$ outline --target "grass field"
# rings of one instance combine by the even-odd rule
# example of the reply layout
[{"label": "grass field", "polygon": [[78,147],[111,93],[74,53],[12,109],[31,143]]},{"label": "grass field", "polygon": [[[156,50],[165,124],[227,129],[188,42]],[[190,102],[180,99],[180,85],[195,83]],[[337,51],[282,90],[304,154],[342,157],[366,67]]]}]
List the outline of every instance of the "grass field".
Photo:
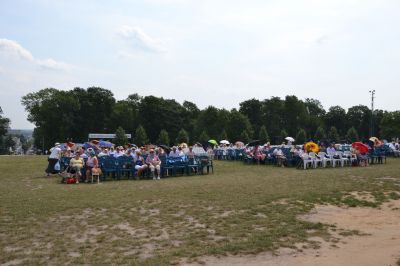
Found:
[{"label": "grass field", "polygon": [[[316,203],[345,204],[351,206],[364,205],[374,207],[391,198],[400,198],[400,160],[388,159],[387,165],[376,165],[369,167],[353,167],[329,169],[301,170],[269,166],[245,165],[240,162],[215,161],[215,173],[211,175],[169,178],[158,181],[148,180],[135,181],[129,180],[103,182],[99,185],[92,184],[67,185],[59,184],[59,177],[46,178],[43,173],[46,166],[46,158],[41,156],[19,157],[1,156],[0,164],[0,263],[47,264],[108,264],[151,265],[174,264],[184,261],[195,261],[204,255],[216,255],[245,253],[254,254],[264,251],[273,251],[280,247],[296,247],[295,243],[306,242],[305,248],[313,248],[315,243],[306,239],[315,234],[329,239],[328,225],[303,221],[296,218],[299,214],[307,213]],[[351,191],[372,192],[376,203],[361,200],[350,195]]]}]

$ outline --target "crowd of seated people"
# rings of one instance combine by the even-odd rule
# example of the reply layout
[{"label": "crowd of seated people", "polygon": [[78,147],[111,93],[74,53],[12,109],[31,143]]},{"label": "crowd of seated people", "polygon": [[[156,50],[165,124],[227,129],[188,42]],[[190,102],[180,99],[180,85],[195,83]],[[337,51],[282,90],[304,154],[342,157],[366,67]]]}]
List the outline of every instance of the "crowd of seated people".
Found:
[{"label": "crowd of seated people", "polygon": [[158,180],[161,178],[161,168],[162,162],[160,158],[168,158],[168,162],[180,160],[192,165],[196,165],[198,162],[194,159],[199,155],[207,155],[206,151],[198,143],[193,146],[187,147],[176,146],[172,147],[170,151],[156,146],[149,147],[125,146],[126,147],[121,146],[106,148],[96,148],[98,149],[80,147],[74,150],[70,148],[68,148],[61,152],[60,158],[66,158],[68,163],[65,170],[76,178],[78,183],[80,181],[87,182],[93,173],[101,174],[101,161],[110,158],[119,159],[117,158],[123,157],[127,158],[130,166],[134,168],[134,175],[138,180],[148,170],[153,179]]},{"label": "crowd of seated people", "polygon": [[320,143],[318,151],[304,150],[303,145],[296,145],[288,142],[272,146],[268,143],[261,145],[257,145],[241,147],[235,147],[235,145],[226,145],[222,144],[213,146],[213,154],[218,159],[239,159],[245,162],[264,163],[274,164],[280,167],[291,166],[295,166],[299,167],[304,165],[304,160],[310,160],[313,166],[333,166],[340,165],[367,166],[372,163],[376,162],[381,163],[386,153],[389,148],[394,153],[399,150],[400,145],[396,142],[391,144],[375,143],[365,142],[369,147],[368,151],[361,151],[357,146],[353,148],[350,144]]}]

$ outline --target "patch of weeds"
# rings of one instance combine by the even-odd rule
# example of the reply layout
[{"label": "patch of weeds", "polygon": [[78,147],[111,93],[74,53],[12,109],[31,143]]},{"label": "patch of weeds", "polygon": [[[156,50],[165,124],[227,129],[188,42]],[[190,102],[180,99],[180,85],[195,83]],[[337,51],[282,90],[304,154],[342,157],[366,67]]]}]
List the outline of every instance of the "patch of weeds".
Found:
[{"label": "patch of weeds", "polygon": [[339,231],[339,235],[344,236],[364,236],[369,235],[369,234],[361,232],[362,231],[356,230],[344,230],[340,232]]},{"label": "patch of weeds", "polygon": [[392,191],[392,193],[391,191],[388,195],[389,198],[393,200],[397,200],[400,199],[400,193]]},{"label": "patch of weeds", "polygon": [[357,199],[351,196],[347,197],[341,200],[342,203],[350,207],[360,207],[358,206],[365,207],[373,207],[375,208],[379,206],[379,204],[375,202],[373,202]]}]

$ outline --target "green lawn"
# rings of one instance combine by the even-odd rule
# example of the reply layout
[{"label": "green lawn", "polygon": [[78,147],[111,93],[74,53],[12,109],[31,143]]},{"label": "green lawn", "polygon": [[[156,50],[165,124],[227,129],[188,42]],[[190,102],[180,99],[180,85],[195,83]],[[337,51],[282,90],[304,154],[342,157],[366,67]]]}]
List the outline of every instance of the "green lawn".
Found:
[{"label": "green lawn", "polygon": [[[388,159],[387,165],[376,165],[369,167],[352,167],[331,169],[301,170],[269,166],[245,165],[240,162],[215,161],[215,174],[199,176],[168,178],[159,181],[147,180],[136,181],[128,180],[105,182],[99,185],[92,184],[67,185],[59,184],[59,177],[46,178],[43,173],[46,166],[46,158],[41,156],[19,157],[0,156],[0,263],[11,262],[29,264],[131,264],[155,265],[177,263],[183,259],[193,261],[204,255],[217,255],[243,253],[256,253],[284,246],[293,248],[295,243],[306,241],[310,235],[319,235],[328,238],[327,225],[310,223],[296,219],[298,215],[309,211],[315,203],[346,204],[350,206],[364,205],[373,207],[390,198],[398,198],[400,189],[400,159]],[[372,192],[377,203],[372,203],[355,198],[350,195],[352,191]],[[314,243],[310,242],[305,246],[313,247]]]}]

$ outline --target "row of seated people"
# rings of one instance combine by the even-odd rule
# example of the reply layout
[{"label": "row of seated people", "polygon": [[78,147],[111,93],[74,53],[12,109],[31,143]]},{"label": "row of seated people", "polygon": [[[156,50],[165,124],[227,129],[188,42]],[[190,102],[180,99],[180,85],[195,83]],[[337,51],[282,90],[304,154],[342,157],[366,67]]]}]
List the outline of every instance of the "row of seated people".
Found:
[{"label": "row of seated people", "polygon": [[75,152],[74,157],[62,157],[61,161],[64,169],[68,167],[68,171],[76,176],[80,181],[88,182],[89,178],[93,173],[93,171],[102,173],[104,177],[109,174],[113,174],[114,178],[119,177],[124,174],[128,176],[132,175],[138,179],[143,176],[151,176],[155,179],[160,179],[163,174],[177,174],[179,169],[182,174],[202,173],[205,167],[208,174],[210,169],[213,171],[213,165],[212,160],[209,160],[207,156],[197,156],[191,150],[186,154],[179,153],[177,149],[173,149],[168,155],[165,153],[157,154],[154,149],[150,149],[148,153],[143,154],[139,148],[133,153],[126,153],[122,156],[102,155],[96,155],[94,151],[89,149],[86,153],[84,157],[80,151]]},{"label": "row of seated people", "polygon": [[[224,151],[218,148],[214,150],[214,156],[218,159],[239,159],[245,162],[265,163],[270,164],[276,164],[279,166],[283,166],[287,165],[292,166],[298,166],[303,163],[303,155],[309,154],[304,151],[301,146],[294,146],[282,145],[277,147],[259,146],[250,147],[239,149],[227,149]],[[329,160],[329,157],[335,157],[335,159],[341,156],[348,158],[353,158],[357,157],[357,165],[368,165],[368,163],[382,163],[386,156],[386,151],[384,146],[379,148],[371,149],[366,153],[362,153],[345,145],[345,149],[341,150],[336,150],[335,145],[332,145],[322,150],[321,153],[316,155],[316,157],[325,155]]]}]

